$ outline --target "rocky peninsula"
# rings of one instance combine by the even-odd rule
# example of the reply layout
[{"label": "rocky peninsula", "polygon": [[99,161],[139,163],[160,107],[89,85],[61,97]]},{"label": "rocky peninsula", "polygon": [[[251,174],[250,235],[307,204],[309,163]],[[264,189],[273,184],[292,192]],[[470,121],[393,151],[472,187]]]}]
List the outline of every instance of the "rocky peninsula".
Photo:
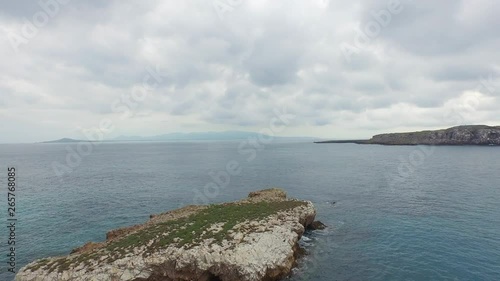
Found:
[{"label": "rocky peninsula", "polygon": [[393,145],[500,145],[500,126],[471,125],[469,126],[458,126],[446,129],[430,131],[431,130],[426,131],[399,133],[380,134],[374,136],[368,140],[353,140],[327,141],[315,142],[318,143],[345,143],[368,144]]},{"label": "rocky peninsula", "polygon": [[191,280],[210,281],[217,280],[228,281],[239,280],[244,281],[279,280],[289,275],[302,251],[298,243],[306,228],[323,227],[321,223],[315,222],[316,210],[311,202],[288,198],[282,189],[268,189],[250,193],[248,198],[235,202],[212,205],[193,205],[156,215],[151,215],[150,220],[143,224],[114,230],[107,233],[106,241],[97,243],[91,242],[73,250],[68,256],[46,258],[35,261],[23,267],[16,276],[16,281],[68,280],[123,281],[170,281]]}]

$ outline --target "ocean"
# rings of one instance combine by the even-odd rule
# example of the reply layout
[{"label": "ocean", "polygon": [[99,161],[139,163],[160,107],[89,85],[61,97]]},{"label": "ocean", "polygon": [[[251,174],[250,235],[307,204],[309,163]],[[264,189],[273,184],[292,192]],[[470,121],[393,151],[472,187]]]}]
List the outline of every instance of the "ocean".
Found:
[{"label": "ocean", "polygon": [[[302,259],[290,280],[500,280],[500,147],[426,146],[391,146],[340,144],[287,143],[253,143],[232,141],[228,142],[138,142],[93,144],[90,152],[74,144],[0,144],[0,183],[2,187],[1,211],[2,268],[0,280],[11,280],[15,276],[7,270],[9,228],[7,220],[7,168],[16,168],[16,269],[37,258],[68,254],[72,249],[89,241],[103,241],[108,230],[144,222],[153,214],[196,203],[214,203],[240,199],[252,191],[272,187],[280,187],[286,190],[289,196],[313,201],[318,211],[317,219],[329,226],[326,230],[307,233],[302,243],[308,250],[308,255]],[[226,172],[229,164],[241,168],[238,175],[230,175]],[[81,151],[77,157],[68,151]]]}]

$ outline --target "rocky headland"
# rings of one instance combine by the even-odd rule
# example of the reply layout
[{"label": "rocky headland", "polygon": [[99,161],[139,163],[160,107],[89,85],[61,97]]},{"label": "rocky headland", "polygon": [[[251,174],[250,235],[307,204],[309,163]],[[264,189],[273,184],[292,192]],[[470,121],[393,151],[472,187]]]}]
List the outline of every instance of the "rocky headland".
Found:
[{"label": "rocky headland", "polygon": [[248,198],[235,202],[213,205],[193,205],[157,215],[151,215],[150,220],[143,224],[114,230],[107,233],[106,241],[97,243],[91,242],[73,250],[68,256],[46,258],[35,261],[23,267],[16,276],[16,281],[68,280],[117,281],[169,281],[192,280],[208,281],[219,280],[226,281],[239,280],[244,281],[279,280],[289,275],[302,251],[298,243],[306,228],[323,228],[323,224],[315,222],[316,210],[311,202],[288,198],[282,189],[268,189],[250,193]]},{"label": "rocky headland", "polygon": [[500,145],[500,126],[473,125],[469,126],[459,126],[441,130],[400,133],[392,133],[375,135],[370,140],[351,140],[327,141],[315,142],[318,143],[346,143],[369,144],[394,145]]}]

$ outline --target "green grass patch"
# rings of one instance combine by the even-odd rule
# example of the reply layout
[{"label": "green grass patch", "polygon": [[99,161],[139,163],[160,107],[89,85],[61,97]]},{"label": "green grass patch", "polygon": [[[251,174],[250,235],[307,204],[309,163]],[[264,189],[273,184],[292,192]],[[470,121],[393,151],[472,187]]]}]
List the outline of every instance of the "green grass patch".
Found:
[{"label": "green grass patch", "polygon": [[[306,202],[300,201],[289,200],[285,201],[247,203],[238,204],[234,203],[212,205],[188,217],[155,224],[111,243],[104,249],[97,250],[91,253],[85,253],[72,259],[66,258],[55,260],[52,264],[48,265],[50,272],[56,269],[59,271],[68,269],[70,266],[82,263],[89,264],[89,260],[97,260],[104,255],[109,255],[105,262],[111,262],[123,257],[134,248],[147,245],[145,256],[159,249],[168,247],[170,245],[175,245],[179,247],[191,247],[197,245],[202,241],[210,238],[214,239],[214,243],[221,243],[227,236],[229,231],[237,224],[247,220],[252,221],[257,221],[265,218],[278,212],[287,210],[306,205]],[[214,233],[208,230],[211,226],[218,223],[223,223],[222,230],[218,232]],[[43,266],[47,266],[47,261],[44,264],[42,260],[30,269],[35,270]]]},{"label": "green grass patch", "polygon": [[[217,205],[212,205],[205,209],[188,217],[176,220],[155,224],[155,225],[128,236],[108,245],[107,249],[111,251],[119,251],[125,249],[137,247],[148,243],[153,240],[154,242],[148,247],[152,250],[164,247],[174,243],[182,247],[187,244],[198,243],[202,240],[213,238],[216,242],[220,242],[226,238],[229,231],[237,224],[246,220],[260,220],[278,212],[304,205],[307,203],[300,201],[289,201],[263,202],[239,204],[234,203]],[[207,230],[213,225],[218,223],[224,223],[222,231],[215,233]]]},{"label": "green grass patch", "polygon": [[42,267],[46,266],[49,262],[49,259],[42,259],[32,266],[28,267],[29,270],[33,271],[37,270]]}]

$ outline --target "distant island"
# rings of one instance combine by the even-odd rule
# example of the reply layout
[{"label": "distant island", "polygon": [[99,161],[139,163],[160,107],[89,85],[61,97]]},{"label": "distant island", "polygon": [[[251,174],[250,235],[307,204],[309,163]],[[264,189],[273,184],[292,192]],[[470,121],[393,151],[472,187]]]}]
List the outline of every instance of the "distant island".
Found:
[{"label": "distant island", "polygon": [[[102,142],[112,142],[135,141],[220,141],[241,140],[245,140],[251,138],[263,138],[268,139],[273,138],[274,140],[285,141],[302,141],[309,142],[318,138],[306,137],[284,137],[278,136],[272,137],[269,135],[253,132],[239,131],[224,131],[222,132],[199,132],[181,133],[179,132],[145,137],[141,136],[119,136],[115,138],[102,140]],[[45,141],[41,143],[70,143],[88,141],[90,140],[80,140],[69,138],[57,139],[59,140]]]},{"label": "distant island", "polygon": [[68,138],[63,138],[61,139],[49,141],[46,141],[40,143],[72,143],[86,141],[84,140],[80,140]]},{"label": "distant island", "polygon": [[[240,131],[224,131],[220,132],[192,132],[186,133],[178,132],[159,135],[145,137],[141,136],[120,136],[111,140],[116,141],[170,141],[193,140],[244,140],[250,138],[256,138],[261,137],[270,138],[271,136],[265,134],[261,134],[256,132]],[[307,137],[283,137],[275,136],[274,139],[281,140],[294,140],[311,141],[315,138]]]},{"label": "distant island", "polygon": [[319,141],[314,143],[345,143],[368,144],[393,145],[500,145],[500,126],[472,125],[466,125],[462,126],[458,126],[446,129],[399,133],[391,133],[375,135],[370,140],[341,140]]}]

